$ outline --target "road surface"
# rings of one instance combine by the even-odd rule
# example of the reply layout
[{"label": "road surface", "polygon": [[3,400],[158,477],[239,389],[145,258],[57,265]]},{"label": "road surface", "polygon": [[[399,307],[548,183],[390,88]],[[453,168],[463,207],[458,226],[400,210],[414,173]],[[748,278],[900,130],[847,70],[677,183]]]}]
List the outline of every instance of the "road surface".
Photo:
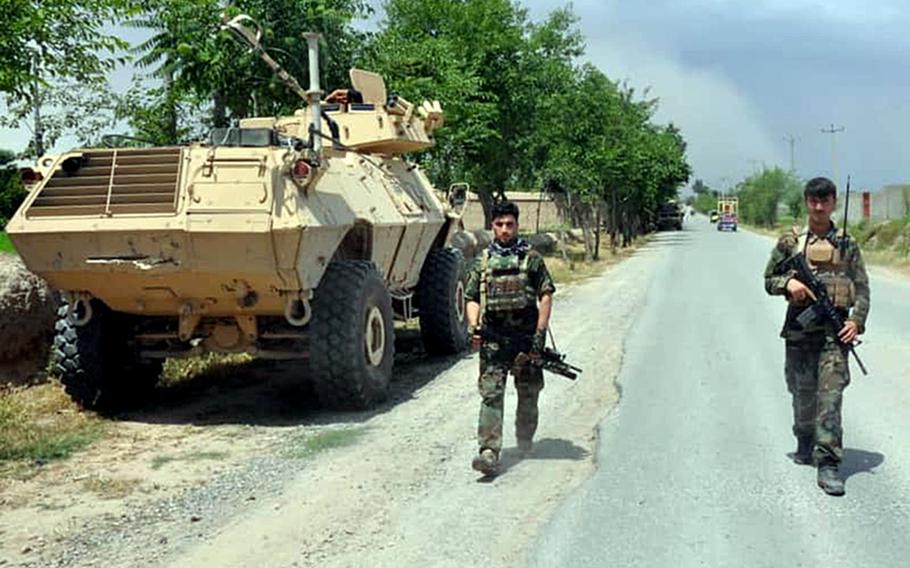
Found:
[{"label": "road surface", "polygon": [[910,448],[905,441],[910,425],[910,283],[874,269],[871,274],[872,308],[860,352],[871,374],[864,378],[852,362],[852,383],[846,391],[844,405],[846,497],[829,497],[816,487],[814,468],[794,465],[786,455],[796,447],[790,431],[791,409],[783,374],[783,342],[778,337],[785,305],[781,298],[766,296],[761,275],[774,241],[746,232],[720,233],[699,217],[682,233],[662,238],[673,243],[655,253],[661,256],[642,308],[630,332],[618,381],[623,395],[616,411],[601,425],[596,472],[586,484],[562,505],[528,556],[530,566],[600,566],[685,567],[708,566],[793,567],[906,566],[910,555]]}]

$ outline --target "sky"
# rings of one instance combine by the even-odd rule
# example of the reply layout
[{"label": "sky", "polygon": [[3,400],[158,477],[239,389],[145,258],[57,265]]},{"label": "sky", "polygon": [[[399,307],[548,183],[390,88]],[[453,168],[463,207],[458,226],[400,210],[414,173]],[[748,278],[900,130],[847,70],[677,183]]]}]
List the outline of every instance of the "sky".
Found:
[{"label": "sky", "polygon": [[[587,42],[586,58],[611,77],[661,99],[656,121],[677,124],[686,139],[694,177],[719,190],[766,166],[790,167],[790,145],[787,139],[792,136],[794,169],[803,179],[821,175],[836,177],[840,186],[849,173],[853,189],[876,190],[885,185],[910,181],[910,173],[904,167],[910,121],[910,76],[905,67],[910,58],[910,0],[828,0],[576,0],[572,5]],[[533,20],[541,20],[552,10],[567,4],[557,0],[524,0]],[[0,129],[0,148],[22,149],[28,134]],[[112,79],[115,88],[126,89],[130,74],[122,71]],[[831,126],[844,130],[833,136],[820,131]]]},{"label": "sky", "polygon": [[[577,0],[573,5],[588,43],[587,58],[614,80],[627,80],[630,85],[649,89],[662,101],[656,119],[678,125],[686,138],[693,175],[715,188],[734,183],[765,165],[790,168],[790,145],[786,138],[794,137],[793,158],[796,173],[805,179],[819,175],[833,177],[836,162],[839,186],[849,173],[853,188],[875,190],[886,184],[910,181],[910,172],[904,168],[910,119],[910,73],[905,72],[910,56],[910,3],[906,0],[751,0]],[[526,3],[535,20],[565,3],[549,0]],[[820,132],[833,126],[837,129],[835,154],[832,158],[832,135]]]}]

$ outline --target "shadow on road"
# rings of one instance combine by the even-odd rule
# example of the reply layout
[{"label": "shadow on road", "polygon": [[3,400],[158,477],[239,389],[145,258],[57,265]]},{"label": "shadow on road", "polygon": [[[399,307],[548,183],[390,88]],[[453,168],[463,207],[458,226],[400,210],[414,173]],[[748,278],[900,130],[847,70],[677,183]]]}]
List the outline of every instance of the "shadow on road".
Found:
[{"label": "shadow on road", "polygon": [[650,241],[640,248],[637,252],[648,253],[660,251],[667,247],[685,246],[693,242],[694,237],[691,233],[684,231],[677,231],[673,232],[665,232],[656,234]]},{"label": "shadow on road", "polygon": [[873,452],[851,448],[845,448],[844,453],[844,458],[839,468],[840,474],[843,480],[847,480],[852,476],[861,473],[866,473],[875,474],[873,470],[884,462],[885,458],[883,454],[877,452]]},{"label": "shadow on road", "polygon": [[396,338],[395,367],[388,398],[384,403],[369,411],[330,411],[322,408],[309,379],[305,362],[277,362],[258,360],[227,366],[179,383],[158,388],[152,400],[141,408],[119,415],[117,419],[154,424],[190,424],[199,426],[229,424],[269,426],[289,426],[331,423],[361,423],[378,414],[384,413],[414,397],[415,392],[466,357],[470,357],[469,353],[447,357],[430,357],[424,353],[418,336],[406,333]]},{"label": "shadow on road", "polygon": [[503,475],[512,467],[523,461],[532,460],[571,460],[576,461],[585,459],[590,456],[590,452],[568,440],[552,438],[544,438],[534,442],[533,450],[530,455],[525,456],[517,447],[505,448],[501,452],[499,470],[495,476],[482,476],[477,481],[483,483],[490,482]]}]

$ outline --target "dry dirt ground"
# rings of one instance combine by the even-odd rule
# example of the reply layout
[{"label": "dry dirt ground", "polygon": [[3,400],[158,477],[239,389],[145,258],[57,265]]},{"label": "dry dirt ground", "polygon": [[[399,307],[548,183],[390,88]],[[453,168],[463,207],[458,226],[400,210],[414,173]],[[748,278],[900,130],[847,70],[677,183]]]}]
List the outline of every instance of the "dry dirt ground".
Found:
[{"label": "dry dirt ground", "polygon": [[110,436],[66,461],[47,464],[32,479],[0,481],[0,566],[520,566],[529,544],[561,500],[589,476],[595,466],[596,427],[619,402],[614,380],[621,363],[623,340],[647,288],[661,243],[649,244],[601,276],[558,290],[552,326],[560,346],[585,373],[575,382],[549,374],[541,399],[541,421],[533,455],[519,459],[511,430],[515,400],[512,388],[507,391],[504,472],[492,481],[483,479],[470,469],[479,399],[476,393],[477,355],[438,359],[423,358],[408,336],[400,340],[391,400],[374,412],[342,414],[319,411],[300,373],[256,363],[241,364],[227,375],[191,382],[160,391],[156,400],[140,411],[119,417]]}]

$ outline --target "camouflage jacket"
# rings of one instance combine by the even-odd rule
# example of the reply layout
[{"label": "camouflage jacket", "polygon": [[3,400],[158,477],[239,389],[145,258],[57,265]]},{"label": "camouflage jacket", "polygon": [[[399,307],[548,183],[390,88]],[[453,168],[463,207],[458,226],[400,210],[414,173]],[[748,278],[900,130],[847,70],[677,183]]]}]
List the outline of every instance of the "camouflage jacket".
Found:
[{"label": "camouflage jacket", "polygon": [[[519,310],[503,312],[489,312],[481,314],[483,327],[504,335],[531,336],[535,332],[538,318],[538,307],[534,305]],[[528,254],[527,270],[529,283],[535,291],[538,299],[546,294],[553,294],[555,290],[555,285],[546,267],[543,257],[533,249],[521,254]],[[480,302],[481,298],[482,268],[482,255],[478,254],[475,258],[469,273],[464,296],[467,301]],[[494,248],[490,248],[488,266],[495,268],[499,255]]]},{"label": "camouflage jacket", "polygon": [[[846,266],[846,275],[852,282],[855,288],[855,302],[847,317],[848,321],[853,321],[858,325],[860,333],[864,332],[870,305],[870,293],[867,273],[859,246],[852,236],[848,236],[848,240],[845,247],[844,262]],[[808,228],[782,235],[772,252],[764,273],[765,290],[768,294],[787,296],[786,286],[788,281],[795,276],[795,271],[782,271],[780,264],[798,251],[800,240],[807,235]],[[813,331],[824,333],[826,328],[815,330],[799,330],[794,324],[794,319],[803,308],[789,304],[781,336],[787,339],[798,340]],[[835,245],[839,244],[840,237],[833,222],[825,237]],[[834,330],[827,329],[827,333],[834,333]]]}]

